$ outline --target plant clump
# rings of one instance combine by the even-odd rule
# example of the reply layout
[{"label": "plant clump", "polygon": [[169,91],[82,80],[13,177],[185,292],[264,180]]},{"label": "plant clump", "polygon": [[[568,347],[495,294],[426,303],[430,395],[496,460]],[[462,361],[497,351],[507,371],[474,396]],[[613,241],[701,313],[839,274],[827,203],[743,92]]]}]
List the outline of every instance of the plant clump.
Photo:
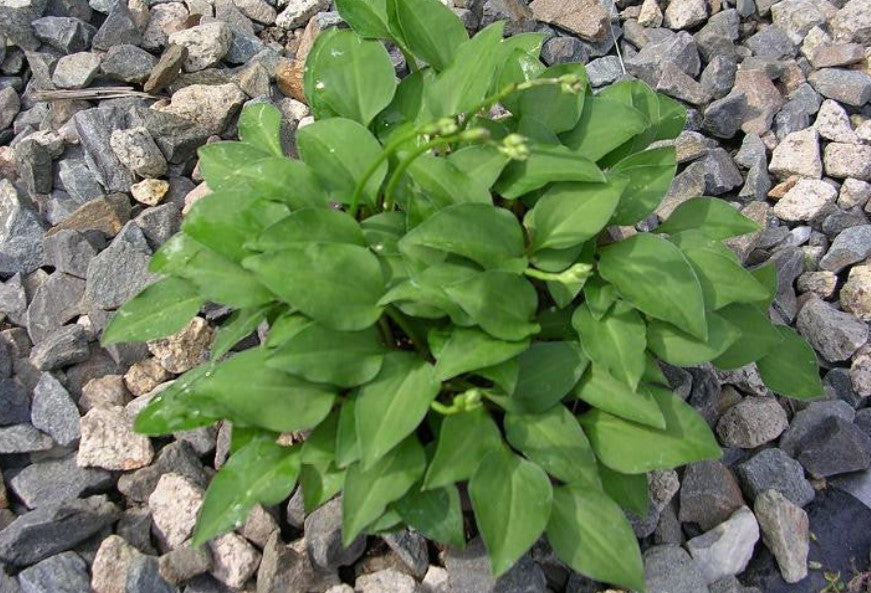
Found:
[{"label": "plant clump", "polygon": [[[460,20],[437,0],[338,0],[338,9],[352,28],[321,33],[308,57],[304,87],[316,121],[296,134],[297,160],[285,157],[278,110],[265,103],[246,107],[239,121],[239,141],[214,143],[200,149],[200,168],[212,192],[193,207],[179,232],[154,254],[150,270],[163,276],[119,310],[102,336],[103,344],[160,339],[185,327],[207,302],[233,310],[216,334],[209,361],[180,376],[138,415],[135,428],[156,436],[228,420],[232,422],[231,457],[211,481],[194,536],[197,545],[242,523],[253,504],[278,504],[299,483],[307,512],[342,492],[344,542],[407,525],[443,545],[464,546],[468,528],[481,532],[495,576],[505,573],[543,534],[564,562],[593,579],[644,590],[640,550],[623,510],[645,513],[648,472],[720,456],[720,449],[704,418],[671,391],[656,361],[684,367],[710,362],[724,370],[755,363],[768,387],[782,395],[809,399],[822,393],[814,352],[792,329],[771,324],[767,313],[778,285],[772,265],[746,271],[723,240],[757,230],[757,225],[720,200],[700,196],[682,204],[652,232],[608,232],[650,219],[669,188],[677,167],[674,147],[658,141],[674,139],[685,126],[685,108],[637,81],[620,81],[593,95],[582,64],[543,65],[538,57],[544,35],[532,33],[503,38],[503,23],[494,23],[470,39]],[[398,82],[384,41],[401,48],[411,72]],[[265,337],[257,347],[233,350],[259,327]],[[467,492],[476,526],[466,525],[460,497]],[[307,438],[290,446],[282,434],[302,432]]]}]

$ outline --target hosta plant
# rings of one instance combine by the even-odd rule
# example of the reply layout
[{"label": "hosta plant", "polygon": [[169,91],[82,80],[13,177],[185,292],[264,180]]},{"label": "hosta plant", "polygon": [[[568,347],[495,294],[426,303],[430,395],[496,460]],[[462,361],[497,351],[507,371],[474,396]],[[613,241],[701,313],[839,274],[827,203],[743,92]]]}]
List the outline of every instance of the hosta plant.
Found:
[{"label": "hosta plant", "polygon": [[[231,455],[208,489],[193,540],[198,544],[241,523],[254,504],[277,505],[299,484],[307,511],[342,493],[344,541],[409,526],[438,543],[458,547],[480,532],[496,576],[504,573],[543,535],[565,563],[592,578],[639,590],[644,588],[640,551],[624,511],[644,514],[647,500],[646,472],[719,456],[721,450],[704,419],[670,390],[658,362],[735,369],[755,362],[766,385],[779,394],[807,399],[822,394],[814,351],[789,328],[771,324],[767,312],[778,283],[771,265],[746,271],[723,241],[758,228],[722,200],[699,196],[685,202],[651,232],[634,232],[632,226],[651,219],[677,171],[673,140],[685,126],[685,108],[636,81],[621,81],[593,94],[581,63],[545,67],[537,58],[544,37],[536,32],[504,38],[503,23],[492,24],[470,39],[459,19],[437,0],[338,0],[339,11],[352,28],[322,32],[308,56],[304,88],[316,121],[297,130],[291,159],[282,140],[279,111],[265,103],[245,108],[238,123],[239,141],[210,144],[199,151],[201,170],[212,192],[194,205],[178,233],[155,253],[150,267],[163,277],[121,308],[103,334],[103,344],[156,339],[180,331],[207,302],[222,305],[229,311],[213,342],[210,361],[180,376],[139,414],[135,426],[143,434],[162,435],[228,420],[232,423]],[[398,81],[385,41],[402,51],[410,73]],[[239,342],[259,329],[260,345],[237,352]]]}]

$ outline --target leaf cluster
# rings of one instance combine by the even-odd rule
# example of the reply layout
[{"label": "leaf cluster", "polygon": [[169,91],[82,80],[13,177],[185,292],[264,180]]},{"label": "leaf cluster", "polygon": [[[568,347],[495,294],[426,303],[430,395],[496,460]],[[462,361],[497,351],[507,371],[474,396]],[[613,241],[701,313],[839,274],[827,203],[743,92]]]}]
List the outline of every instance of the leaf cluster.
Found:
[{"label": "leaf cluster", "polygon": [[[199,151],[201,170],[212,192],[193,207],[180,232],[155,253],[150,268],[164,277],[120,309],[103,335],[103,343],[155,339],[181,330],[206,302],[233,309],[216,336],[211,361],[181,376],[137,416],[136,430],[157,436],[229,419],[233,426],[232,454],[208,490],[195,537],[198,543],[235,526],[255,503],[276,504],[299,483],[308,512],[343,491],[344,541],[406,525],[447,546],[463,546],[467,536],[461,498],[467,494],[496,575],[501,575],[544,534],[563,561],[590,577],[641,591],[644,587],[640,553],[624,509],[644,514],[647,497],[645,473],[721,455],[707,422],[672,392],[656,361],[682,366],[710,363],[727,370],[755,362],[768,387],[781,394],[805,399],[822,394],[813,350],[790,329],[771,324],[767,313],[778,284],[772,267],[746,271],[722,240],[757,230],[757,225],[720,200],[701,196],[683,203],[653,232],[609,234],[610,226],[630,227],[654,213],[676,174],[675,150],[654,141],[673,139],[684,127],[685,109],[636,81],[621,81],[593,95],[581,63],[545,67],[538,58],[542,34],[503,37],[503,23],[494,23],[470,39],[459,19],[437,0],[336,0],[351,29],[321,33],[309,56],[304,87],[316,121],[296,132],[299,160],[285,158],[279,136],[280,114],[268,104],[251,105],[240,115],[239,141],[210,144]],[[384,41],[402,49],[411,73],[398,81]],[[256,347],[234,353],[234,346],[259,327],[267,337]],[[308,437],[289,447],[278,435],[300,431]]]}]

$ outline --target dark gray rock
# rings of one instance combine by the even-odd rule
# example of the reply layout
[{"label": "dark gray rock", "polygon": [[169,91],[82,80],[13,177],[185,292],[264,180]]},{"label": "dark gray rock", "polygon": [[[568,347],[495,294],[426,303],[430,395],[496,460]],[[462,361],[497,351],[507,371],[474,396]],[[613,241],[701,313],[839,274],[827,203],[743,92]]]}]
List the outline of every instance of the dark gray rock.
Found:
[{"label": "dark gray rock", "polygon": [[59,503],[65,500],[76,498],[86,494],[100,493],[108,489],[114,482],[111,474],[107,471],[95,468],[81,468],[77,466],[74,455],[58,459],[50,459],[29,465],[13,477],[9,482],[9,487],[28,508],[35,508],[48,504]]},{"label": "dark gray rock", "polygon": [[736,473],[744,491],[750,500],[755,500],[756,496],[769,489],[777,490],[793,503],[802,507],[808,504],[814,497],[814,490],[810,483],[805,479],[801,464],[779,448],[772,448],[763,450],[748,460],[736,466]]},{"label": "dark gray rock", "polygon": [[204,489],[209,481],[202,464],[189,442],[177,441],[168,445],[161,450],[153,464],[130,473],[122,475],[118,482],[118,489],[129,500],[136,502],[145,502],[154,490],[161,476],[166,473],[173,473],[182,475]]},{"label": "dark gray rock", "polygon": [[523,2],[516,0],[485,0],[481,5],[482,16],[480,24],[482,28],[496,21],[506,21],[505,34],[510,35],[535,30],[536,23],[531,12]]},{"label": "dark gray rock", "polygon": [[68,16],[46,16],[33,21],[32,26],[34,33],[39,40],[67,54],[89,50],[93,38],[97,31],[94,27],[81,19]]},{"label": "dark gray rock", "polygon": [[124,511],[119,520],[116,527],[116,533],[120,536],[132,546],[144,554],[149,554],[153,555],[158,553],[153,546],[151,539],[152,521],[152,516],[150,510],[146,507],[131,507]]},{"label": "dark gray rock", "polygon": [[64,158],[58,162],[58,176],[61,187],[77,202],[83,203],[101,196],[105,193],[87,165],[84,159],[78,159]]},{"label": "dark gray rock", "polygon": [[580,62],[585,63],[589,61],[589,52],[586,45],[579,39],[572,37],[557,36],[549,39],[545,42],[542,48],[541,57],[545,64],[551,65],[568,62]]},{"label": "dark gray rock", "polygon": [[90,593],[90,581],[87,564],[80,556],[73,552],[65,552],[50,557],[20,572],[18,577],[23,593]]},{"label": "dark gray rock", "polygon": [[166,582],[159,573],[158,559],[152,556],[140,555],[134,557],[131,561],[129,565],[125,582],[125,593],[178,593],[178,588]]},{"label": "dark gray rock", "polygon": [[4,86],[0,83],[0,130],[7,128],[11,125],[14,119],[21,109],[21,103],[16,89],[9,86]]},{"label": "dark gray rock", "polygon": [[705,61],[710,63],[716,55],[722,56],[732,61],[738,61],[738,52],[734,42],[738,39],[740,18],[735,9],[727,9],[711,16],[706,24],[694,36],[699,51]]},{"label": "dark gray rock", "polygon": [[27,296],[26,296],[20,273],[17,273],[4,283],[0,284],[0,311],[13,323],[20,325],[26,325]]},{"label": "dark gray rock", "polygon": [[865,214],[860,211],[845,211],[838,208],[831,212],[823,221],[821,229],[828,237],[834,238],[847,229],[868,224],[868,219]]},{"label": "dark gray rock", "polygon": [[710,91],[714,99],[719,99],[725,97],[731,89],[734,83],[737,66],[736,62],[718,54],[710,61],[701,73],[700,83]]},{"label": "dark gray rock", "polygon": [[703,461],[688,466],[684,474],[680,492],[680,509],[678,517],[681,522],[691,522],[699,524],[703,530],[709,530],[726,520],[739,508],[745,504],[739,485],[731,470],[719,461]]},{"label": "dark gray rock", "polygon": [[860,347],[868,340],[868,328],[866,324],[851,314],[837,310],[823,300],[817,298],[813,298],[802,307],[797,318],[797,329],[822,356],[826,361],[833,362],[847,360]]},{"label": "dark gray rock", "polygon": [[129,44],[139,46],[142,42],[142,35],[134,17],[127,6],[127,0],[113,0],[108,16],[99,29],[93,39],[92,44],[94,49],[106,51],[115,45]]},{"label": "dark gray rock", "polygon": [[720,99],[716,100],[710,103],[705,110],[701,128],[716,137],[728,139],[734,137],[740,127],[747,110],[747,101],[744,93],[733,92]]},{"label": "dark gray rock", "polygon": [[778,26],[772,25],[763,29],[752,36],[747,40],[746,44],[753,52],[755,56],[765,58],[780,60],[793,57],[796,52],[796,48],[788,36]]},{"label": "dark gray rock", "polygon": [[51,437],[37,430],[30,423],[22,423],[14,425],[0,428],[0,454],[7,454],[26,453],[49,450],[55,445]]},{"label": "dark gray rock", "polygon": [[7,42],[18,46],[26,50],[35,50],[40,44],[33,34],[30,24],[44,14],[47,4],[47,0],[26,0],[21,2],[6,2],[0,5],[0,37],[4,37]]},{"label": "dark gray rock", "polygon": [[56,272],[51,275],[36,290],[27,311],[26,323],[31,340],[35,343],[41,343],[53,332],[85,311],[82,306],[81,301],[85,288],[85,283],[82,279],[60,272]]},{"label": "dark gray rock", "polygon": [[49,373],[43,373],[34,389],[31,414],[33,426],[39,430],[48,434],[62,447],[74,446],[80,437],[78,408],[62,384]]},{"label": "dark gray rock", "polygon": [[789,99],[775,116],[774,123],[774,129],[779,141],[791,133],[799,131],[808,127],[812,116],[818,112],[821,104],[821,97],[810,84],[803,83],[789,94]]},{"label": "dark gray rock", "polygon": [[618,56],[606,56],[590,61],[586,67],[588,76],[591,86],[595,88],[603,86],[614,82],[623,76],[623,71]]},{"label": "dark gray rock", "polygon": [[718,147],[709,151],[707,155],[702,161],[705,168],[705,175],[706,195],[716,196],[721,195],[739,186],[743,183],[743,179],[738,169],[727,152],[722,148]]},{"label": "dark gray rock", "polygon": [[86,0],[49,0],[46,14],[56,16],[67,16],[80,19],[85,22],[90,22],[93,12]]},{"label": "dark gray rock", "polygon": [[[100,233],[82,233],[78,231],[66,229],[62,229],[44,239],[44,246],[46,254],[46,261],[55,268],[55,275],[67,275],[81,279],[86,278],[88,264],[107,244]],[[79,301],[84,291],[84,283],[82,283]],[[77,303],[77,309],[81,306]]]},{"label": "dark gray rock", "polygon": [[692,77],[698,76],[701,68],[701,63],[695,41],[689,33],[682,31],[663,41],[649,44],[643,47],[637,55],[625,61],[627,70],[631,73],[652,85],[656,84],[660,74],[662,63],[666,61],[671,62],[686,74]]},{"label": "dark gray rock", "polygon": [[867,469],[871,464],[871,437],[854,424],[838,417],[829,417],[808,433],[799,444],[797,459],[811,475],[819,478]]},{"label": "dark gray rock", "polygon": [[871,100],[871,77],[860,70],[850,70],[834,68],[824,68],[811,73],[808,79],[811,85],[823,96],[845,104],[860,107]]},{"label": "dark gray rock", "polygon": [[498,579],[494,579],[482,538],[478,537],[468,543],[464,550],[449,549],[445,557],[445,564],[448,574],[448,584],[452,593],[546,593],[547,585],[545,576],[541,569],[528,554],[523,555],[510,570]]},{"label": "dark gray rock", "polygon": [[309,590],[315,578],[311,562],[305,553],[299,553],[282,541],[280,533],[277,529],[270,537],[263,549],[263,554],[257,575],[257,590],[261,593],[279,593],[283,591]]},{"label": "dark gray rock", "polygon": [[229,49],[222,59],[229,64],[243,64],[249,61],[266,47],[262,41],[255,35],[250,35],[239,30],[231,28],[231,39]]},{"label": "dark gray rock", "polygon": [[80,111],[73,116],[73,121],[79,137],[80,142],[89,160],[88,165],[98,182],[108,191],[126,192],[135,181],[134,177],[120,162],[109,144],[108,140],[113,130],[125,128],[125,119],[123,114],[120,110],[110,107],[98,107]]},{"label": "dark gray rock", "polygon": [[847,266],[858,262],[871,255],[871,225],[866,224],[846,229],[837,236],[826,253],[820,261],[819,268],[837,273]]},{"label": "dark gray rock", "polygon": [[90,353],[87,334],[83,327],[76,324],[71,324],[50,332],[41,343],[35,346],[31,352],[30,361],[39,370],[52,370],[88,360]]},{"label": "dark gray rock", "polygon": [[101,66],[102,72],[109,78],[129,83],[140,83],[146,81],[157,61],[150,53],[134,45],[126,44],[111,47],[104,57]]},{"label": "dark gray rock", "polygon": [[857,413],[850,405],[843,401],[835,400],[833,401],[825,401],[813,402],[805,408],[795,414],[788,429],[781,435],[780,448],[789,456],[796,458],[799,446],[806,436],[822,424],[827,418],[838,417],[852,423]]},{"label": "dark gray rock", "polygon": [[342,545],[342,501],[340,496],[326,503],[308,515],[305,520],[306,545],[313,565],[317,568],[328,570],[333,570],[341,566],[350,565],[364,553],[366,541],[365,535],[355,539],[347,548]]},{"label": "dark gray rock", "polygon": [[87,282],[83,300],[87,306],[106,310],[118,308],[158,278],[148,271],[151,251],[143,234],[135,222],[129,222],[108,247],[93,259],[88,266]]},{"label": "dark gray rock", "polygon": [[[165,554],[159,558],[158,566],[160,575],[167,583],[177,585],[185,583],[193,578],[210,570],[212,563],[212,559],[208,550],[204,548],[193,548],[187,545],[183,545]],[[275,530],[266,546],[267,548],[270,542],[275,542],[279,547],[289,549],[281,542],[279,530]],[[290,585],[283,590],[295,590]],[[266,548],[264,548],[264,558],[266,553]],[[303,587],[297,585],[297,590]]]},{"label": "dark gray rock", "polygon": [[31,399],[26,389],[21,385],[17,379],[3,378],[0,382],[0,402],[2,402],[2,406],[0,406],[0,426],[25,423],[30,421],[30,417]]},{"label": "dark gray rock", "polygon": [[180,229],[182,219],[181,208],[175,203],[166,203],[155,207],[145,209],[136,217],[135,221],[142,231],[152,249],[156,249],[166,241]]},{"label": "dark gray rock", "polygon": [[674,545],[654,546],[646,550],[643,557],[644,561],[645,581],[648,593],[708,593],[708,588],[704,576],[695,562],[682,547]]},{"label": "dark gray rock", "polygon": [[429,567],[429,562],[427,544],[426,539],[417,532],[406,530],[383,535],[383,539],[393,551],[394,551],[410,570],[412,575],[418,579],[422,579],[425,575]]},{"label": "dark gray rock", "polygon": [[76,499],[46,505],[23,514],[0,532],[0,559],[11,564],[19,566],[33,564],[60,552],[68,550],[87,539],[115,521],[118,517],[118,508],[104,496],[94,496],[84,499]]},{"label": "dark gray rock", "polygon": [[130,127],[144,126],[148,130],[169,163],[176,164],[185,162],[195,154],[196,149],[205,143],[210,134],[201,127],[188,120],[172,114],[136,106],[130,113]]},{"label": "dark gray rock", "polygon": [[854,408],[860,408],[866,400],[858,394],[853,387],[851,377],[848,369],[837,367],[828,371],[823,380],[823,386],[832,398],[844,401]]},{"label": "dark gray rock", "polygon": [[27,138],[15,145],[15,155],[17,163],[19,176],[24,186],[29,194],[43,194],[51,192],[53,185],[52,156],[47,147],[31,138]]}]

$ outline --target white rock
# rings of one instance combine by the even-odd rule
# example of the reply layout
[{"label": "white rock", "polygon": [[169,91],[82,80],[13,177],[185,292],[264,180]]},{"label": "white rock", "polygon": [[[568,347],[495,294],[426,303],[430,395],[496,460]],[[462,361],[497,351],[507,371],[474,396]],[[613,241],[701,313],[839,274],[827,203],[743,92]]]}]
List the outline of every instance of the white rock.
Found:
[{"label": "white rock", "polygon": [[754,547],[760,536],[758,522],[748,507],[744,506],[739,509],[726,521],[706,533],[688,541],[686,547],[704,575],[706,580],[710,584],[725,576],[736,575],[744,570],[752,556]]},{"label": "white rock", "polygon": [[168,473],[161,476],[154,490],[148,499],[148,506],[151,511],[155,528],[171,549],[180,545],[192,535],[199,511],[202,505],[204,496],[203,490],[199,486],[183,475],[175,473]]},{"label": "white rock", "polygon": [[821,137],[835,142],[858,143],[858,137],[851,127],[848,115],[842,106],[835,101],[827,98],[822,104],[814,124]]},{"label": "white rock", "polygon": [[424,578],[419,587],[418,593],[450,593],[447,570],[441,567],[431,565],[428,569]]},{"label": "white rock", "polygon": [[702,23],[707,19],[708,13],[708,8],[707,3],[703,0],[671,0],[664,14],[664,23],[666,27],[677,30],[690,28]]},{"label": "white rock", "polygon": [[109,139],[110,146],[122,164],[135,174],[141,177],[158,177],[164,175],[167,169],[167,163],[165,158],[148,130],[144,126],[130,129],[113,131]]},{"label": "white rock", "polygon": [[276,25],[286,30],[291,30],[305,25],[309,19],[317,13],[328,9],[330,3],[329,0],[291,0],[287,3],[287,7],[276,17],[275,22]]},{"label": "white rock", "polygon": [[865,181],[871,181],[871,146],[856,144],[849,144],[837,142],[830,142],[824,150],[824,161],[826,173],[832,177],[841,178],[851,177]]},{"label": "white rock", "polygon": [[184,70],[188,72],[199,71],[217,64],[228,52],[232,39],[232,33],[227,24],[221,21],[217,21],[182,30],[169,35],[169,43],[187,47],[188,55],[184,63]]},{"label": "white rock", "polygon": [[771,161],[769,165],[769,171],[780,178],[785,178],[791,175],[820,179],[822,175],[822,165],[820,157],[819,140],[817,130],[809,128],[788,134],[777,146],[773,151]]},{"label": "white rock", "polygon": [[663,14],[656,0],[644,0],[642,4],[638,17],[638,23],[644,27],[660,27],[663,21]]},{"label": "white rock", "polygon": [[772,210],[775,216],[783,220],[794,222],[815,220],[824,215],[833,208],[837,197],[837,191],[828,183],[813,179],[801,179],[777,203]]},{"label": "white rock", "polygon": [[209,542],[213,559],[213,566],[211,573],[216,579],[231,588],[237,589],[242,587],[255,573],[261,560],[261,554],[246,540],[237,534],[230,532],[214,539]]},{"label": "white rock", "polygon": [[838,202],[838,206],[843,209],[848,210],[854,207],[865,207],[871,197],[871,184],[863,181],[851,178],[846,178],[842,184],[839,195]]},{"label": "white rock", "polygon": [[787,583],[797,583],[808,575],[807,559],[809,551],[809,520],[805,511],[790,501],[776,490],[767,490],[758,495],[754,503],[755,514],[760,526],[764,543],[774,555],[784,579]]},{"label": "white rock", "polygon": [[197,84],[191,85],[177,91],[172,97],[171,103],[162,109],[198,124],[211,134],[220,134],[228,123],[231,117],[235,115],[246,99],[245,95],[235,84],[228,83],[220,85],[205,85]]},{"label": "white rock", "polygon": [[133,198],[140,203],[150,206],[157,206],[169,190],[169,184],[167,181],[158,179],[145,179],[131,186],[130,191]]},{"label": "white rock", "polygon": [[125,584],[128,568],[133,560],[142,554],[118,535],[110,535],[102,541],[95,555],[92,567],[91,587],[94,593],[127,593]]},{"label": "white rock", "polygon": [[410,576],[393,569],[386,569],[357,577],[355,584],[355,591],[358,593],[415,593],[416,589],[416,581]]},{"label": "white rock", "polygon": [[126,471],[146,466],[152,461],[154,452],[149,439],[133,431],[133,418],[123,407],[113,406],[102,408],[92,408],[80,421],[81,439],[77,456],[77,464],[81,467],[100,467],[105,469]]}]

